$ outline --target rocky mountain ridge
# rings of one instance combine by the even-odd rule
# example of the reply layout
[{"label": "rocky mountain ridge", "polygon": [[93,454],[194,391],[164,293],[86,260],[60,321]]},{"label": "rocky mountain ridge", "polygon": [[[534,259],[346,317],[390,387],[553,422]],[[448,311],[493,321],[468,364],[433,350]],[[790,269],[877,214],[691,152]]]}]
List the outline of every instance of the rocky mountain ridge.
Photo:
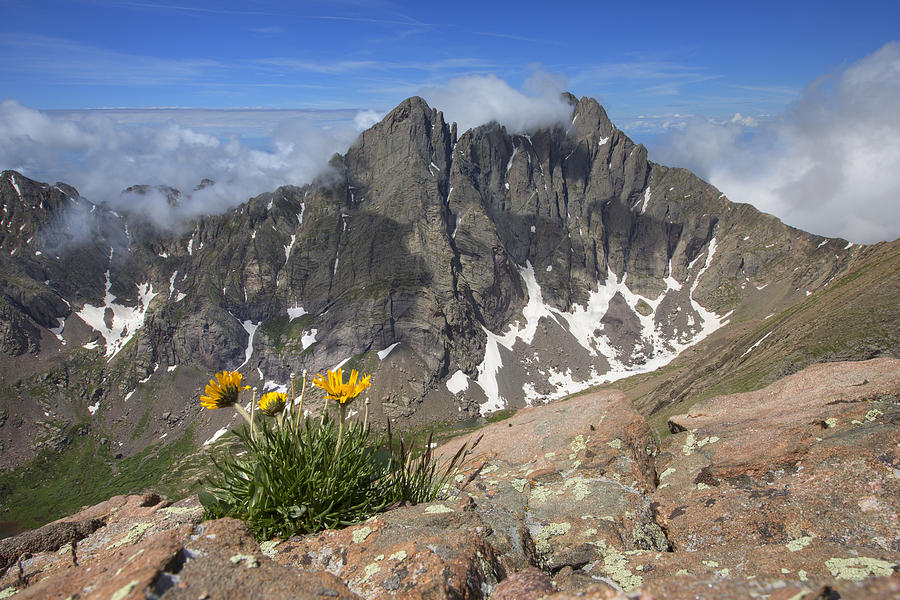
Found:
[{"label": "rocky mountain ridge", "polygon": [[45,448],[69,446],[87,435],[106,463],[182,439],[202,446],[234,424],[231,414],[203,412],[196,401],[201,386],[213,371],[238,368],[260,391],[286,385],[290,373],[315,372],[341,365],[373,372],[373,422],[394,419],[399,427],[437,420],[467,420],[482,413],[547,401],[598,383],[658,368],[732,319],[747,319],[761,302],[774,314],[839,278],[863,248],[795,230],[747,205],[735,204],[691,173],[648,162],[646,150],[613,126],[596,100],[571,97],[572,123],[514,136],[495,123],[461,133],[419,97],[406,100],[360,137],[344,156],[334,156],[330,175],[304,187],[286,186],[256,197],[225,214],[203,217],[173,232],[156,228],[137,210],[116,212],[81,198],[71,186],[38,183],[10,170],[0,175],[4,219],[0,224],[0,346],[1,402],[7,424],[0,431],[7,466],[23,463]]}]

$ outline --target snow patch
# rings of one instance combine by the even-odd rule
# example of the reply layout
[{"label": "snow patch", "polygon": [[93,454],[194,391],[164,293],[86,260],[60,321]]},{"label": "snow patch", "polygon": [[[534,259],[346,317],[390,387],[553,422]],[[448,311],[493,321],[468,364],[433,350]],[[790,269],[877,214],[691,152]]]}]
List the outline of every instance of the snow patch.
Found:
[{"label": "snow patch", "polygon": [[296,240],[296,234],[292,234],[289,244],[284,246],[286,259],[286,263],[290,256],[292,248]]},{"label": "snow patch", "polygon": [[602,137],[598,142],[598,146],[601,147],[609,142],[610,137]]},{"label": "snow patch", "polygon": [[188,254],[192,256],[193,254],[193,244],[194,242],[193,237],[189,242],[187,248]]},{"label": "snow patch", "polygon": [[65,325],[65,317],[56,317],[59,324],[56,328],[49,328],[49,331],[55,335],[58,339],[62,345],[66,345],[66,341],[62,335]]},{"label": "snow patch", "polygon": [[256,331],[261,323],[261,321],[255,324],[250,320],[246,320],[241,323],[246,332],[248,333],[249,337],[247,346],[245,350],[245,361],[234,370],[239,370],[249,362],[253,352],[253,342]]},{"label": "snow patch", "polygon": [[303,315],[308,314],[302,306],[298,306],[296,305],[287,309],[287,314],[289,318],[289,322]]},{"label": "snow patch", "polygon": [[[106,356],[109,361],[130,341],[139,328],[143,325],[146,313],[150,303],[157,294],[153,292],[152,286],[149,282],[138,284],[138,302],[136,307],[128,307],[114,302],[117,297],[110,293],[111,286],[110,271],[108,268],[105,274],[106,282],[106,292],[103,305],[99,306],[85,304],[83,308],[76,313],[83,321],[97,331],[104,337],[106,344]],[[112,312],[111,326],[107,327],[106,314],[108,310]],[[110,263],[111,263],[114,250],[110,250]]]},{"label": "snow patch", "polygon": [[742,355],[741,357],[745,356],[751,352],[753,350],[760,345],[760,343],[764,340],[770,335],[771,335],[772,331],[770,331],[761,338],[747,349]]},{"label": "snow patch", "polygon": [[282,393],[288,393],[288,388],[286,384],[280,384],[274,381],[269,380],[265,382],[262,389],[264,393],[274,391]]},{"label": "snow patch", "polygon": [[175,371],[178,367],[177,363],[176,365],[172,365],[168,367],[167,368],[167,372],[171,372]]},{"label": "snow patch", "polygon": [[506,174],[507,172],[508,174],[512,167],[514,159],[519,150],[519,148],[518,147],[514,147],[512,154],[509,160],[508,161],[506,168]]},{"label": "snow patch", "polygon": [[224,434],[228,432],[228,428],[222,428],[216,432],[213,436],[203,443],[203,447],[209,445],[221,438]]},{"label": "snow patch", "polygon": [[817,248],[819,248],[827,244],[829,240],[827,239],[825,240],[824,240],[817,245]]},{"label": "snow patch", "polygon": [[97,401],[96,403],[87,407],[91,415],[94,415],[98,410],[100,405],[100,401]]},{"label": "snow patch", "polygon": [[317,329],[313,328],[308,333],[304,333],[301,338],[301,343],[304,350],[316,342]]},{"label": "snow patch", "polygon": [[9,177],[11,185],[15,190],[17,195],[21,200],[22,196],[19,186],[18,186],[13,173],[10,173]]},{"label": "snow patch", "polygon": [[399,342],[396,342],[382,350],[377,353],[379,360],[383,360],[387,358],[392,351],[399,345]]},{"label": "snow patch", "polygon": [[487,337],[487,341],[484,359],[477,369],[478,373],[475,383],[481,387],[488,399],[481,406],[482,413],[493,412],[506,408],[506,401],[499,393],[498,373],[503,364],[499,349],[501,345],[511,351],[518,339],[527,344],[531,343],[537,330],[538,322],[541,317],[553,318],[550,308],[543,303],[541,290],[535,278],[533,267],[529,260],[524,268],[520,267],[519,271],[526,284],[528,301],[522,312],[526,322],[524,327],[520,329],[518,321],[510,325],[508,331],[502,335],[495,334],[482,325]]},{"label": "snow patch", "polygon": [[305,203],[301,201],[300,206],[300,211],[297,215],[298,220],[298,224],[301,225],[303,224],[303,219],[305,208]]},{"label": "snow patch", "polygon": [[457,370],[446,382],[447,389],[453,394],[457,394],[468,389],[469,381],[468,376],[461,370]]},{"label": "snow patch", "polygon": [[[626,286],[627,272],[621,279],[607,267],[606,282],[598,282],[596,291],[591,292],[586,305],[575,305],[570,312],[564,312],[543,303],[541,290],[530,262],[518,269],[528,292],[528,301],[522,312],[525,319],[524,326],[519,320],[512,323],[506,333],[499,335],[482,326],[487,336],[484,359],[478,367],[475,382],[485,392],[486,400],[480,407],[483,414],[506,408],[506,399],[500,395],[498,378],[502,363],[500,345],[511,351],[517,343],[532,344],[540,318],[548,317],[564,327],[591,356],[605,358],[610,367],[609,371],[599,374],[593,367],[587,380],[576,381],[571,369],[559,370],[552,368],[540,372],[555,390],[547,395],[538,394],[532,382],[524,383],[522,388],[526,405],[538,400],[557,399],[590,386],[613,381],[635,374],[653,371],[668,363],[683,350],[701,340],[726,323],[729,313],[721,317],[701,306],[693,297],[700,278],[708,270],[716,250],[716,241],[712,238],[707,250],[705,263],[695,276],[690,291],[692,313],[688,315],[688,322],[693,331],[682,332],[671,340],[656,323],[657,311],[668,292],[680,290],[684,285],[674,279],[670,262],[668,275],[665,279],[667,290],[654,299],[645,298],[634,293]],[[641,346],[651,346],[649,353],[622,357],[602,330],[601,320],[608,312],[610,301],[618,294],[633,311],[641,326]],[[645,316],[636,309],[640,302],[651,308]],[[702,254],[693,262],[701,260]]]},{"label": "snow patch", "polygon": [[844,250],[850,249],[854,244],[853,242],[848,242],[848,243],[844,248]]},{"label": "snow patch", "polygon": [[648,186],[645,192],[643,199],[643,203],[641,207],[640,214],[644,213],[649,202],[650,201],[651,193],[650,187]]}]

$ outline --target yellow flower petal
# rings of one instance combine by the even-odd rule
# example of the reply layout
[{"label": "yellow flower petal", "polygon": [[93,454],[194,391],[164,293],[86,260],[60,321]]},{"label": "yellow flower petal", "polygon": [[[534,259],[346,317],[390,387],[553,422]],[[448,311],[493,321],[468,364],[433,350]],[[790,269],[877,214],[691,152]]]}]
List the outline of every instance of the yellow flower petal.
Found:
[{"label": "yellow flower petal", "polygon": [[205,408],[210,409],[214,409],[231,406],[237,403],[241,389],[248,389],[249,386],[240,387],[243,375],[239,372],[223,371],[215,374],[215,379],[210,379],[209,383],[205,387],[203,396],[201,396],[201,405]]},{"label": "yellow flower petal", "polygon": [[320,374],[317,374],[312,383],[326,392],[326,398],[336,400],[341,404],[347,403],[354,399],[361,392],[370,385],[371,374],[366,376],[359,382],[359,374],[355,369],[351,371],[347,384],[343,382],[343,377],[342,368],[335,371],[327,371],[327,379]]}]

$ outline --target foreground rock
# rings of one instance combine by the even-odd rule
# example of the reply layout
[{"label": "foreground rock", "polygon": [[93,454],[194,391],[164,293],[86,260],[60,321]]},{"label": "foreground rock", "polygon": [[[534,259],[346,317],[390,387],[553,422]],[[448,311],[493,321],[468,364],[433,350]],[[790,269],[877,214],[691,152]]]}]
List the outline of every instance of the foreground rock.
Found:
[{"label": "foreground rock", "polygon": [[[36,532],[3,541],[0,554],[10,567],[0,581],[0,595],[28,598],[302,598],[507,599],[765,597],[774,599],[853,598],[897,598],[900,588],[900,360],[880,359],[866,362],[817,365],[755,392],[713,398],[670,420],[674,432],[657,447],[644,420],[620,392],[597,392],[547,406],[524,409],[508,420],[489,425],[455,482],[457,491],[444,501],[399,508],[348,528],[256,544],[242,523],[228,519],[205,522],[195,498],[170,505],[153,495],[118,497]],[[467,440],[458,438],[439,450],[447,456]]]}]

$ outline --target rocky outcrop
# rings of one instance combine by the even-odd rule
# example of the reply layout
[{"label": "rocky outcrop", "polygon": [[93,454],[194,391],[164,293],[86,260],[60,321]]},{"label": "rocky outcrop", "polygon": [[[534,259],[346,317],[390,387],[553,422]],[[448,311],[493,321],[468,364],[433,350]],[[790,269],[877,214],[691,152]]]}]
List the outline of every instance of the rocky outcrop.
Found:
[{"label": "rocky outcrop", "polygon": [[[398,508],[351,527],[257,544],[241,523],[228,519],[204,522],[196,499],[170,504],[155,496],[118,497],[68,518],[70,524],[100,519],[105,525],[60,548],[35,549],[15,559],[0,581],[2,593],[24,598],[195,598],[199,597],[398,598],[515,598],[519,600],[586,598],[686,599],[699,597],[840,598],[894,598],[900,591],[900,427],[900,360],[880,359],[865,362],[816,365],[756,392],[711,398],[670,421],[675,432],[657,445],[644,420],[618,392],[591,393],[549,406],[527,408],[478,432],[483,438],[456,479],[454,495],[438,502]],[[454,440],[438,450],[445,457],[455,451],[464,440]]]}]

